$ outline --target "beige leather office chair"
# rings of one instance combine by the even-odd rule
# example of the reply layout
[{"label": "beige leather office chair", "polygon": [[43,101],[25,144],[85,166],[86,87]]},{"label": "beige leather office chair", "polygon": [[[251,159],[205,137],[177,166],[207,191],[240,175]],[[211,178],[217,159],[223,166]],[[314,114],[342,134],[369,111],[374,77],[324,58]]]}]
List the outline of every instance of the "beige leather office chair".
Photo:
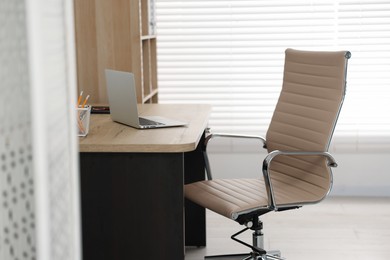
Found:
[{"label": "beige leather office chair", "polygon": [[[258,136],[245,136],[225,134],[211,134],[206,138],[205,151],[206,167],[208,180],[192,183],[185,186],[185,196],[194,202],[213,211],[247,226],[247,227],[232,236],[233,239],[251,248],[251,253],[244,259],[282,259],[279,251],[271,252],[265,251],[263,244],[262,223],[259,219],[260,216],[271,211],[280,211],[299,208],[307,204],[318,203],[326,197],[332,187],[332,176],[331,167],[338,166],[328,149],[345,94],[346,82],[347,62],[351,55],[348,51],[329,52],[305,51],[287,49],[285,53],[285,60],[283,84],[279,99],[266,135],[266,139]],[[261,139],[268,153],[262,164],[263,177],[259,172],[259,178],[253,179],[245,179],[241,178],[233,179],[212,179],[206,151],[208,142],[214,137],[247,138]],[[237,239],[236,236],[249,229],[254,230],[252,246]]]}]

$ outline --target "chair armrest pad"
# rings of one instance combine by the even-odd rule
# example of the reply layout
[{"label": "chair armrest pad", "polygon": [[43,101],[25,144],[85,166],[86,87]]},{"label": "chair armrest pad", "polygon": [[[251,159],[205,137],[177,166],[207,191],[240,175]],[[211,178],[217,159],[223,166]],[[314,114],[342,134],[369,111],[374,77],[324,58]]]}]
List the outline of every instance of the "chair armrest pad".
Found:
[{"label": "chair armrest pad", "polygon": [[205,142],[205,146],[206,148],[210,140],[219,137],[228,138],[232,138],[251,139],[257,139],[262,141],[263,143],[263,148],[266,148],[266,140],[264,137],[255,135],[243,135],[239,134],[221,133],[211,133],[206,137]]}]

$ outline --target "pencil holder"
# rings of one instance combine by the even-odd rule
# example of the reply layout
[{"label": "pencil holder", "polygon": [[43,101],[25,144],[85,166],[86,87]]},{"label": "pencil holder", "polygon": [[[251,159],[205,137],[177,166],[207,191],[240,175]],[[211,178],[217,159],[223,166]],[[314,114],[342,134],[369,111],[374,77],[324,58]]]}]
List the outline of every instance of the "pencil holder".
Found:
[{"label": "pencil holder", "polygon": [[78,132],[78,136],[85,136],[88,134],[89,130],[90,118],[91,110],[91,106],[84,106],[86,107],[81,107],[77,108],[77,120]]}]

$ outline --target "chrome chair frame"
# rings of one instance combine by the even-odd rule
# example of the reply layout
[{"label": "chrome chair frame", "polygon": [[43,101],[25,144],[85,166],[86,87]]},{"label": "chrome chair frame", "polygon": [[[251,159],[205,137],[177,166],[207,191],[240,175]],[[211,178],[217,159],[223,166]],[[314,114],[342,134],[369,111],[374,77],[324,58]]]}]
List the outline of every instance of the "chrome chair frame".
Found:
[{"label": "chrome chair frame", "polygon": [[[279,156],[310,157],[314,156],[326,158],[329,169],[329,174],[330,186],[326,193],[327,196],[331,190],[333,182],[333,177],[332,168],[337,167],[337,163],[332,155],[328,151],[332,135],[335,129],[337,119],[344,101],[346,89],[347,65],[347,60],[351,57],[351,53],[347,51],[345,54],[346,61],[345,65],[344,86],[342,97],[337,114],[336,119],[333,123],[333,127],[331,130],[331,134],[324,151],[288,151],[274,150],[268,153],[264,159],[262,165],[262,171],[266,190],[268,198],[267,206],[261,206],[258,208],[252,208],[246,212],[241,212],[235,213],[231,218],[247,227],[231,236],[232,239],[252,249],[250,254],[235,255],[238,256],[246,256],[245,260],[254,259],[260,260],[273,259],[283,259],[279,250],[269,251],[265,251],[264,246],[262,229],[263,225],[258,217],[271,211],[281,211],[299,208],[303,205],[317,203],[322,200],[311,202],[298,202],[291,204],[278,205],[276,202],[272,182],[270,168],[274,159]],[[203,148],[206,172],[208,181],[213,179],[209,160],[207,150],[210,141],[215,138],[238,138],[259,140],[263,143],[262,148],[267,148],[267,142],[265,137],[254,135],[246,135],[223,133],[211,133],[209,129],[206,132],[206,137]],[[246,243],[237,239],[236,236],[248,230],[249,229],[254,230],[253,234],[252,245]],[[218,258],[222,256],[213,256],[205,258]],[[325,195],[322,199],[326,197]]]}]

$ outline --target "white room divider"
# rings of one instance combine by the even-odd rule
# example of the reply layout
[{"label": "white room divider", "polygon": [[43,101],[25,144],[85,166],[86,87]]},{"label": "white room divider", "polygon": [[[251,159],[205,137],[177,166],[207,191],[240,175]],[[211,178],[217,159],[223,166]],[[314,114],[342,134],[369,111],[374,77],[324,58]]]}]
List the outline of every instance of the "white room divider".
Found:
[{"label": "white room divider", "polygon": [[73,122],[75,90],[75,75],[73,34],[73,10],[72,1],[2,0],[0,4],[0,137],[0,259],[5,260],[65,260],[81,259],[77,148],[76,130]]}]

